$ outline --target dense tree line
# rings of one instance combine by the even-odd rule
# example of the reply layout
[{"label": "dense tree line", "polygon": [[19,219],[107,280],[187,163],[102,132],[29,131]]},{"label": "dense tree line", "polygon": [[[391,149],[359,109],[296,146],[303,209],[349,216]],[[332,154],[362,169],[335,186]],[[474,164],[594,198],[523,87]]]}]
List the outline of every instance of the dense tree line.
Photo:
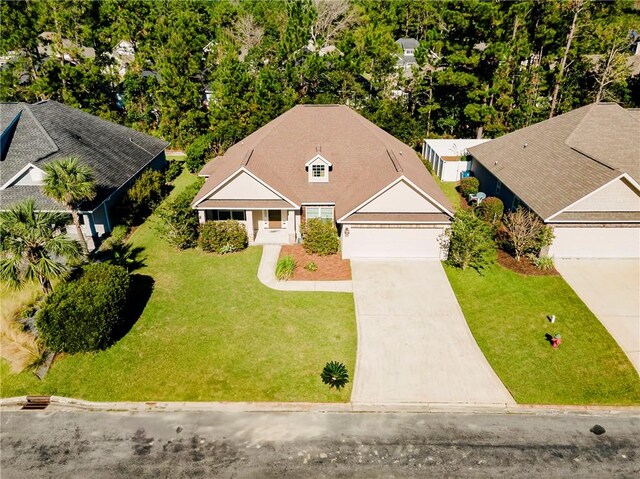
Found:
[{"label": "dense tree line", "polygon": [[[204,133],[212,139],[214,153],[227,147],[298,103],[347,103],[407,143],[417,145],[423,136],[497,136],[599,99],[617,101],[626,106],[640,106],[640,81],[631,77],[626,63],[630,54],[631,30],[640,31],[640,12],[632,0],[603,1],[571,0],[552,2],[533,0],[506,2],[491,1],[335,0],[156,1],[130,0],[28,0],[1,2],[0,54],[11,52],[8,64],[0,71],[0,100],[32,102],[50,98],[163,137],[184,148]],[[418,65],[409,76],[395,70],[398,37],[414,37],[421,42],[416,54]],[[111,53],[123,40],[131,44],[136,55],[122,76]],[[82,54],[85,47],[94,48],[95,56]]]}]

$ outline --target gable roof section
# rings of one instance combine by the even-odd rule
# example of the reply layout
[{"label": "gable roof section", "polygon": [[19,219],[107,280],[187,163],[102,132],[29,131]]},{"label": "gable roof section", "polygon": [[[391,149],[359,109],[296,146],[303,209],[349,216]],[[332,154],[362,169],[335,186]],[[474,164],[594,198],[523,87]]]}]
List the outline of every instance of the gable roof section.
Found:
[{"label": "gable roof section", "polygon": [[551,217],[597,189],[626,173],[637,181],[637,168],[640,155],[640,143],[636,137],[640,127],[640,121],[618,105],[598,103],[589,105],[511,133],[486,143],[468,148],[473,157],[533,210],[544,219]]},{"label": "gable roof section", "polygon": [[[30,105],[19,103],[0,103],[0,119],[4,128],[4,122],[11,119],[19,111],[23,111],[5,161],[0,164],[1,185],[5,183],[30,163],[39,168],[53,160],[70,156],[77,156],[93,170],[98,187],[96,199],[80,206],[85,211],[91,210],[100,204],[111,194],[125,184],[167,147],[167,142],[53,101],[47,101]],[[30,186],[12,186],[0,192],[0,207],[4,208],[25,198],[34,197],[37,205],[53,205],[38,188]]]},{"label": "gable roof section", "polygon": [[[336,203],[336,218],[343,216],[402,176],[406,177],[449,211],[453,208],[412,149],[344,105],[297,105],[233,146],[221,157],[215,159],[204,167],[200,174],[209,177],[196,198],[196,203],[242,167],[295,204]],[[328,182],[309,183],[305,163],[319,154],[332,163],[332,172]],[[253,151],[247,163],[242,164],[249,150]]]}]

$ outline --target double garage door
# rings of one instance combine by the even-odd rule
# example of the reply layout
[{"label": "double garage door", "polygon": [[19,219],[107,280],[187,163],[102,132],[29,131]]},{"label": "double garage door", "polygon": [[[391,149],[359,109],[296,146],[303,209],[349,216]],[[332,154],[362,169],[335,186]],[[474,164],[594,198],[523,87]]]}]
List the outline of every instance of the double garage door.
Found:
[{"label": "double garage door", "polygon": [[548,254],[557,258],[640,258],[640,228],[609,227],[605,228],[570,228],[554,227],[554,233],[555,237]]},{"label": "double garage door", "polygon": [[416,226],[390,226],[364,227],[360,225],[343,225],[342,232],[342,254],[344,258],[442,258],[440,238],[444,231],[442,227],[433,228]]}]

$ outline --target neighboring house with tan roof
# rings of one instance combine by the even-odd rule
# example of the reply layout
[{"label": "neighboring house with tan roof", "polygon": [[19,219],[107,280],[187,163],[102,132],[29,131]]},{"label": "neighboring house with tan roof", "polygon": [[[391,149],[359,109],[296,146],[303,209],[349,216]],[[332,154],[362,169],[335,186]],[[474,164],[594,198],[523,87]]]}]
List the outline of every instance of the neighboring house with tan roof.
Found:
[{"label": "neighboring house with tan roof", "polygon": [[[50,100],[33,104],[19,103],[0,103],[0,210],[8,210],[14,205],[29,198],[34,199],[38,211],[68,211],[66,207],[46,196],[42,190],[45,173],[43,166],[57,159],[74,156],[92,169],[96,182],[96,198],[81,204],[79,212],[83,230],[91,248],[98,239],[112,230],[111,212],[118,199],[146,168],[161,168],[166,161],[164,151],[168,143],[157,138],[105,120],[77,109]],[[75,227],[68,231],[74,236]]]},{"label": "neighboring house with tan roof", "polygon": [[286,112],[230,148],[226,153],[207,164],[199,174],[208,178],[192,204],[199,212],[201,222],[233,218],[245,223],[250,243],[295,243],[301,239],[300,224],[308,219],[322,218],[337,224],[341,237],[343,257],[442,257],[442,251],[438,239],[451,222],[452,207],[412,149],[347,107],[340,105],[299,105]]},{"label": "neighboring house with tan roof", "polygon": [[614,103],[595,103],[522,129],[469,149],[473,157],[472,170],[480,182],[480,190],[490,196],[499,196],[507,209],[513,209],[522,204],[537,213],[546,223],[554,228],[555,239],[549,251],[550,255],[557,257],[640,257],[640,117],[637,110],[627,110]]}]

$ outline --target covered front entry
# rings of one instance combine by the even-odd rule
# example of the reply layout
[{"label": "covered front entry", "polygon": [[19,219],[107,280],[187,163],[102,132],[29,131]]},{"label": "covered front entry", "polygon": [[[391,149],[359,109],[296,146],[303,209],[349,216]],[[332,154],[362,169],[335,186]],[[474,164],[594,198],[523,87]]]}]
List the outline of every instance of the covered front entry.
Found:
[{"label": "covered front entry", "polygon": [[440,259],[442,255],[440,238],[444,231],[443,227],[429,227],[425,225],[344,225],[342,229],[342,252],[343,258],[429,258]]},{"label": "covered front entry", "polygon": [[271,229],[282,229],[282,217],[281,210],[268,210],[267,214],[268,228]]}]

